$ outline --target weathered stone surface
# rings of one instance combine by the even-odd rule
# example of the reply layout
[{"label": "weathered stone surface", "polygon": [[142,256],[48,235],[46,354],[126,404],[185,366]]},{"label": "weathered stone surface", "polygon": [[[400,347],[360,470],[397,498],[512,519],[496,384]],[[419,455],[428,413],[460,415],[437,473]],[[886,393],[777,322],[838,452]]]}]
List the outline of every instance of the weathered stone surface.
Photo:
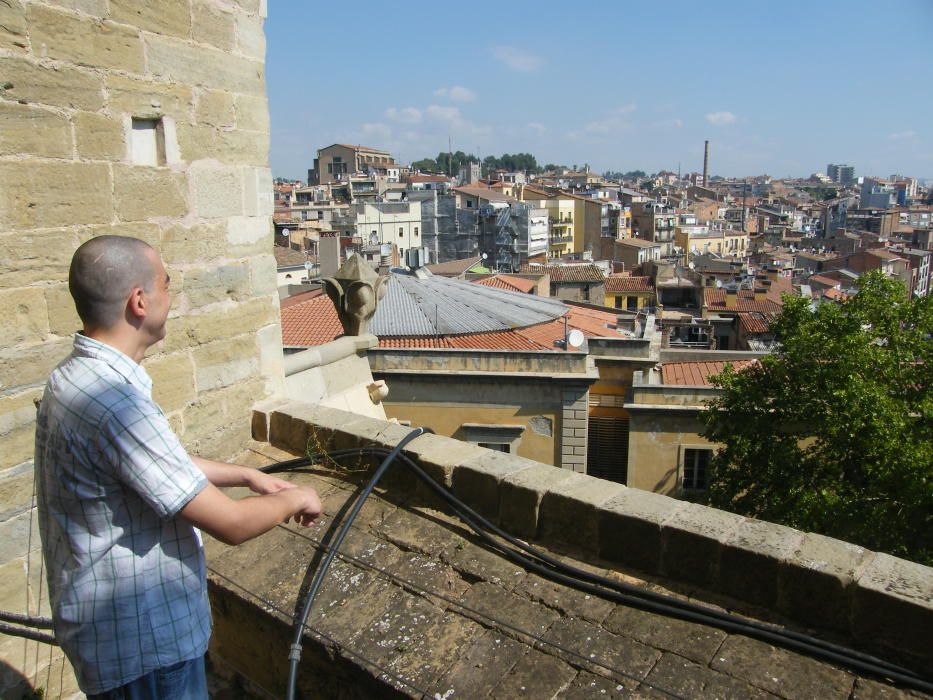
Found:
[{"label": "weathered stone surface", "polygon": [[739,679],[712,670],[672,654],[664,654],[640,688],[639,696],[669,698],[674,693],[677,697],[694,698],[704,698],[704,700],[753,699],[765,699],[777,697]]},{"label": "weathered stone surface", "polygon": [[605,628],[617,634],[630,637],[654,648],[675,653],[704,665],[708,663],[727,635],[723,632],[714,628],[643,611],[635,608],[620,605],[615,607],[604,623]]},{"label": "weathered stone surface", "polygon": [[[852,628],[856,638],[873,644],[880,643],[921,656],[928,672],[933,665],[933,579],[930,568],[885,554],[875,553],[859,575],[852,593]],[[917,652],[925,648],[927,653]]]},{"label": "weathered stone surface", "polygon": [[82,17],[31,3],[27,10],[30,40],[34,54],[86,66],[125,70],[140,73],[144,70],[143,46],[137,30],[110,22]]},{"label": "weathered stone surface", "polygon": [[462,576],[472,581],[485,581],[496,585],[500,590],[507,591],[515,587],[525,577],[525,570],[507,559],[497,552],[492,551],[480,544],[475,544],[469,539],[461,539],[446,546],[439,556],[442,561],[458,571]]},{"label": "weathered stone surface", "polygon": [[77,222],[88,224],[109,222],[112,217],[111,179],[108,165],[99,163],[43,162],[17,162],[0,162],[0,232],[71,225]]},{"label": "weathered stone surface", "polygon": [[2,57],[0,61],[0,96],[7,100],[95,111],[103,107],[104,99],[101,78],[76,68],[58,66],[54,67],[42,66],[28,61],[10,57]]},{"label": "weathered stone surface", "polygon": [[192,92],[190,86],[134,78],[120,75],[108,75],[105,80],[108,97],[107,106],[111,113],[123,115],[128,114],[140,118],[153,118],[168,114],[180,119],[188,120],[193,104]]},{"label": "weathered stone surface", "polygon": [[234,48],[236,43],[235,26],[233,13],[227,11],[211,2],[203,0],[195,0],[192,4],[192,38],[196,41],[209,44],[219,49],[230,50]]},{"label": "weathered stone surface", "polygon": [[58,340],[48,340],[40,344],[16,348],[6,348],[0,349],[0,389],[4,390],[44,382],[53,368],[70,353],[73,341],[69,337]]},{"label": "weathered stone surface", "polygon": [[[34,559],[38,560],[38,553],[41,547],[41,542],[38,531],[37,511],[33,507],[0,522],[0,562],[6,562],[19,557],[25,557],[28,551],[33,552]],[[31,506],[33,502],[31,488],[26,496]],[[39,562],[34,560],[34,565],[38,566]]]},{"label": "weathered stone surface", "polygon": [[78,112],[73,117],[78,158],[119,161],[125,159],[127,150],[122,120],[87,112]]},{"label": "weathered stone surface", "polygon": [[248,216],[271,216],[274,212],[274,197],[271,170],[266,167],[257,167],[243,166],[241,170],[243,182],[243,190],[244,214]]},{"label": "weathered stone surface", "polygon": [[189,0],[110,0],[110,7],[111,17],[115,21],[131,25],[145,31],[184,38],[188,36],[191,30],[190,5]]},{"label": "weathered stone surface", "polygon": [[267,98],[245,95],[236,95],[236,123],[238,128],[248,130],[270,132],[270,119],[268,102]]},{"label": "weathered stone surface", "polygon": [[195,367],[195,380],[198,392],[225,387],[255,375],[258,368],[258,361],[256,355],[255,338],[251,335],[246,335],[201,346],[192,351]]},{"label": "weathered stone surface", "polygon": [[[36,388],[0,397],[0,442],[3,446],[0,456],[0,469],[5,469],[29,460],[33,454],[36,411],[34,401],[42,395],[41,389]],[[0,513],[5,509],[0,503]]]},{"label": "weathered stone surface", "polygon": [[781,567],[799,546],[803,537],[802,533],[787,527],[748,518],[735,532],[722,551],[719,580],[721,591],[738,599],[772,608],[776,606],[779,572]]},{"label": "weathered stone surface", "polygon": [[466,609],[461,613],[473,618],[481,624],[488,625],[502,620],[504,611],[508,611],[508,629],[503,630],[505,634],[524,642],[530,642],[540,636],[559,618],[559,614],[543,606],[539,605],[506,591],[500,586],[490,582],[483,581],[475,584],[461,600]]},{"label": "weathered stone surface", "polygon": [[781,611],[809,625],[825,626],[845,631],[849,629],[850,602],[849,592],[857,572],[870,553],[862,547],[808,532],[797,549],[780,568],[778,587],[778,606]]},{"label": "weathered stone surface", "polygon": [[41,287],[0,291],[0,335],[8,346],[24,343],[37,343],[43,341],[49,332],[48,315],[44,294]]},{"label": "weathered stone surface", "polygon": [[516,641],[494,629],[489,629],[473,638],[469,646],[432,689],[438,696],[452,700],[456,698],[475,698],[479,688],[487,689],[508,673],[529,650],[528,646]]},{"label": "weathered stone surface", "polygon": [[458,465],[452,474],[452,489],[456,496],[486,517],[494,520],[498,519],[500,508],[500,484],[503,478],[536,464],[532,461],[498,452],[484,449],[480,454]]},{"label": "weathered stone surface", "polygon": [[850,700],[907,700],[918,697],[914,693],[891,686],[875,681],[862,678],[857,678]]},{"label": "weathered stone surface", "polygon": [[62,283],[44,288],[48,311],[49,327],[50,333],[64,337],[72,337],[82,326],[66,283]]},{"label": "weathered stone surface", "polygon": [[33,464],[31,460],[0,471],[0,521],[5,521],[15,516],[23,513],[32,507],[33,480],[34,476]]},{"label": "weathered stone surface", "polygon": [[187,198],[187,183],[184,175],[165,168],[130,165],[114,165],[114,189],[115,205],[117,216],[124,221],[135,221],[161,217],[176,217],[185,215],[188,209]]},{"label": "weathered stone surface", "polygon": [[231,328],[241,329],[245,334],[275,322],[276,318],[276,309],[269,299],[254,299],[240,303],[231,302],[227,304],[211,307],[207,310],[175,318],[170,320],[163,349],[167,352],[220,340],[228,337]]},{"label": "weathered stone surface", "polygon": [[559,611],[563,614],[597,623],[602,623],[615,606],[610,602],[598,596],[569,588],[530,572],[516,586],[514,592]]},{"label": "weathered stone surface", "polygon": [[96,17],[105,17],[108,12],[107,0],[45,0],[46,4],[57,6],[62,8],[76,11]]},{"label": "weathered stone surface", "polygon": [[503,528],[511,534],[520,537],[530,539],[537,535],[538,513],[542,498],[550,490],[560,488],[560,484],[570,479],[570,473],[563,469],[537,464],[530,467],[506,476],[501,483],[500,513],[499,517]]},{"label": "weathered stone surface", "polygon": [[0,288],[21,287],[38,282],[66,280],[71,257],[78,244],[78,235],[73,229],[49,229],[45,230],[0,234]]},{"label": "weathered stone surface", "polygon": [[249,270],[247,265],[237,263],[207,268],[199,268],[186,271],[182,291],[187,299],[189,308],[193,309],[210,304],[231,300],[244,300],[250,298],[250,287]]},{"label": "weathered stone surface", "polygon": [[226,227],[225,222],[217,220],[205,223],[197,223],[191,226],[178,223],[170,223],[164,230],[160,249],[165,263],[173,265],[196,263],[207,264],[223,259],[228,252],[224,242]]},{"label": "weathered stone surface", "polygon": [[208,164],[196,164],[189,169],[189,174],[194,212],[197,216],[207,218],[238,216],[244,214],[242,171],[237,167],[221,167]]},{"label": "weathered stone surface", "polygon": [[0,5],[0,49],[10,49],[16,51],[24,51],[27,45],[27,27],[24,7],[21,0],[8,0]]},{"label": "weathered stone surface", "polygon": [[145,38],[146,52],[150,73],[190,85],[208,87],[255,95],[261,95],[265,88],[262,62],[218,50],[210,49],[174,39],[150,35]]},{"label": "weathered stone surface", "polygon": [[605,503],[600,513],[599,532],[599,549],[601,556],[612,561],[621,562],[655,574],[659,571],[661,556],[661,525],[679,510],[685,507],[685,503],[667,497],[637,489],[626,489]]},{"label": "weathered stone surface", "polygon": [[626,678],[644,678],[652,668],[660,656],[658,651],[626,637],[615,635],[592,623],[571,617],[564,617],[557,620],[542,637],[543,642],[538,647],[557,656],[566,662],[594,673],[608,676],[622,683]]},{"label": "weathered stone surface", "polygon": [[200,90],[196,97],[195,116],[196,123],[215,127],[232,128],[236,122],[235,105],[235,96],[227,92],[216,90]]},{"label": "weathered stone surface", "polygon": [[577,673],[574,668],[553,656],[531,649],[524,655],[491,691],[490,697],[505,700],[511,698],[525,697],[538,699],[552,697],[569,685]]},{"label": "weathered stone surface", "polygon": [[[185,437],[185,444],[195,443],[205,456],[220,458],[232,455],[249,439],[249,407],[258,400],[265,398],[262,379],[251,378],[243,383],[211,391],[199,392],[197,403],[184,409]],[[225,444],[223,439],[226,432],[229,442]]]},{"label": "weathered stone surface", "polygon": [[728,540],[744,520],[741,516],[694,504],[688,504],[663,523],[661,532],[663,557],[662,570],[674,579],[691,583],[708,588],[712,587],[718,572],[720,557],[724,542]]},{"label": "weathered stone surface", "polygon": [[266,45],[262,17],[256,14],[237,13],[235,17],[237,44],[237,48],[239,52],[251,58],[262,61],[265,59]]},{"label": "weathered stone surface", "polygon": [[564,690],[558,693],[555,697],[561,700],[589,700],[593,698],[599,698],[603,700],[618,700],[622,698],[631,698],[633,690],[637,687],[638,682],[628,679],[624,682],[620,682],[584,671],[580,671],[568,687]]},{"label": "weathered stone surface", "polygon": [[249,258],[250,273],[250,283],[252,295],[256,297],[274,294],[277,288],[276,265],[275,257],[269,253]]},{"label": "weathered stone surface", "polygon": [[599,515],[602,504],[625,489],[624,486],[576,474],[568,471],[569,478],[548,491],[543,497],[539,508],[538,529],[540,538],[550,539],[592,552],[596,549],[598,541]]},{"label": "weathered stone surface", "polygon": [[785,698],[804,698],[847,699],[853,688],[854,678],[847,673],[810,658],[798,655],[749,638],[739,637],[728,637],[715,655],[710,665],[714,670],[745,679],[752,685]]},{"label": "weathered stone surface", "polygon": [[72,154],[71,128],[65,117],[48,110],[19,104],[0,102],[0,155],[29,155],[58,158],[70,158]]},{"label": "weathered stone surface", "polygon": [[186,353],[178,353],[171,355],[159,355],[148,360],[143,364],[153,381],[153,397],[166,413],[180,409],[186,406],[196,398],[194,386],[194,367],[190,356]]}]

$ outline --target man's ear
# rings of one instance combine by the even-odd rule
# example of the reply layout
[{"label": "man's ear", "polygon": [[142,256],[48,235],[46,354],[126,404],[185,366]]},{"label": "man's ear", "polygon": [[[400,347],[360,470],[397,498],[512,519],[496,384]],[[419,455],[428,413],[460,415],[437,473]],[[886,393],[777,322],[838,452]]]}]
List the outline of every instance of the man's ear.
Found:
[{"label": "man's ear", "polygon": [[141,319],[146,317],[148,309],[146,296],[144,290],[140,287],[134,287],[129,296],[127,303],[127,312],[133,317]]}]

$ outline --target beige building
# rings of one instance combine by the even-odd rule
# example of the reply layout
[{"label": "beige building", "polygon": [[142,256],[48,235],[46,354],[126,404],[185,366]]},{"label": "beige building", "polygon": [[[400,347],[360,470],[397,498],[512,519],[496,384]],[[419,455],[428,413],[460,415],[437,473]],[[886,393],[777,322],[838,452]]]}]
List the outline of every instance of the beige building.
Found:
[{"label": "beige building", "polygon": [[348,181],[353,174],[384,176],[387,180],[399,182],[399,167],[392,156],[388,152],[373,148],[358,145],[334,144],[319,150],[314,162],[314,166],[308,173],[309,184],[314,185]]},{"label": "beige building", "polygon": [[356,236],[367,246],[389,244],[395,246],[403,260],[406,249],[422,247],[421,226],[421,201],[409,201],[405,202],[369,202],[356,205]]}]

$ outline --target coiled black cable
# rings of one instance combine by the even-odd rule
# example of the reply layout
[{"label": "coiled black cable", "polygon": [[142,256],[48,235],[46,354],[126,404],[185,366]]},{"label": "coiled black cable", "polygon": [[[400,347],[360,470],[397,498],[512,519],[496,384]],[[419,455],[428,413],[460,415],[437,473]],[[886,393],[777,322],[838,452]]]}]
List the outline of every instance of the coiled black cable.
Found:
[{"label": "coiled black cable", "polygon": [[[889,679],[901,685],[933,694],[933,684],[912,671],[861,652],[804,634],[754,621],[650,591],[584,571],[560,561],[506,533],[453,495],[406,455],[400,453],[403,446],[422,433],[413,431],[391,450],[380,447],[356,448],[331,452],[327,456],[334,460],[349,456],[386,456],[356,502],[327,557],[318,569],[313,587],[306,594],[297,636],[290,655],[300,654],[301,630],[310,612],[311,605],[332,558],[366,499],[391,462],[398,458],[431,489],[454,509],[465,523],[482,539],[510,560],[549,579],[626,605],[747,636],[836,663],[869,676]],[[309,465],[324,455],[313,455],[271,465],[262,470],[271,473],[287,471]],[[504,546],[493,538],[490,532],[527,554],[522,554]],[[294,697],[294,682],[290,667],[289,700]],[[297,674],[297,657],[292,662],[292,667]]]}]

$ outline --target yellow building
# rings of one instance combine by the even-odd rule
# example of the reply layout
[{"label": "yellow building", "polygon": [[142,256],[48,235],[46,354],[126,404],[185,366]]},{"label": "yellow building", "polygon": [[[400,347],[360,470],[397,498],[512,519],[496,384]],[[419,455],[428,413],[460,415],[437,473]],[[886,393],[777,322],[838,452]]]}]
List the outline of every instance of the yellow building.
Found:
[{"label": "yellow building", "polygon": [[612,276],[605,280],[605,306],[632,311],[636,311],[655,305],[655,290],[650,277]]},{"label": "yellow building", "polygon": [[680,224],[675,229],[674,243],[682,252],[685,264],[689,263],[691,256],[707,253],[713,253],[722,256],[745,257],[749,251],[749,238],[748,234],[739,230],[711,230],[706,226],[686,224]]}]

